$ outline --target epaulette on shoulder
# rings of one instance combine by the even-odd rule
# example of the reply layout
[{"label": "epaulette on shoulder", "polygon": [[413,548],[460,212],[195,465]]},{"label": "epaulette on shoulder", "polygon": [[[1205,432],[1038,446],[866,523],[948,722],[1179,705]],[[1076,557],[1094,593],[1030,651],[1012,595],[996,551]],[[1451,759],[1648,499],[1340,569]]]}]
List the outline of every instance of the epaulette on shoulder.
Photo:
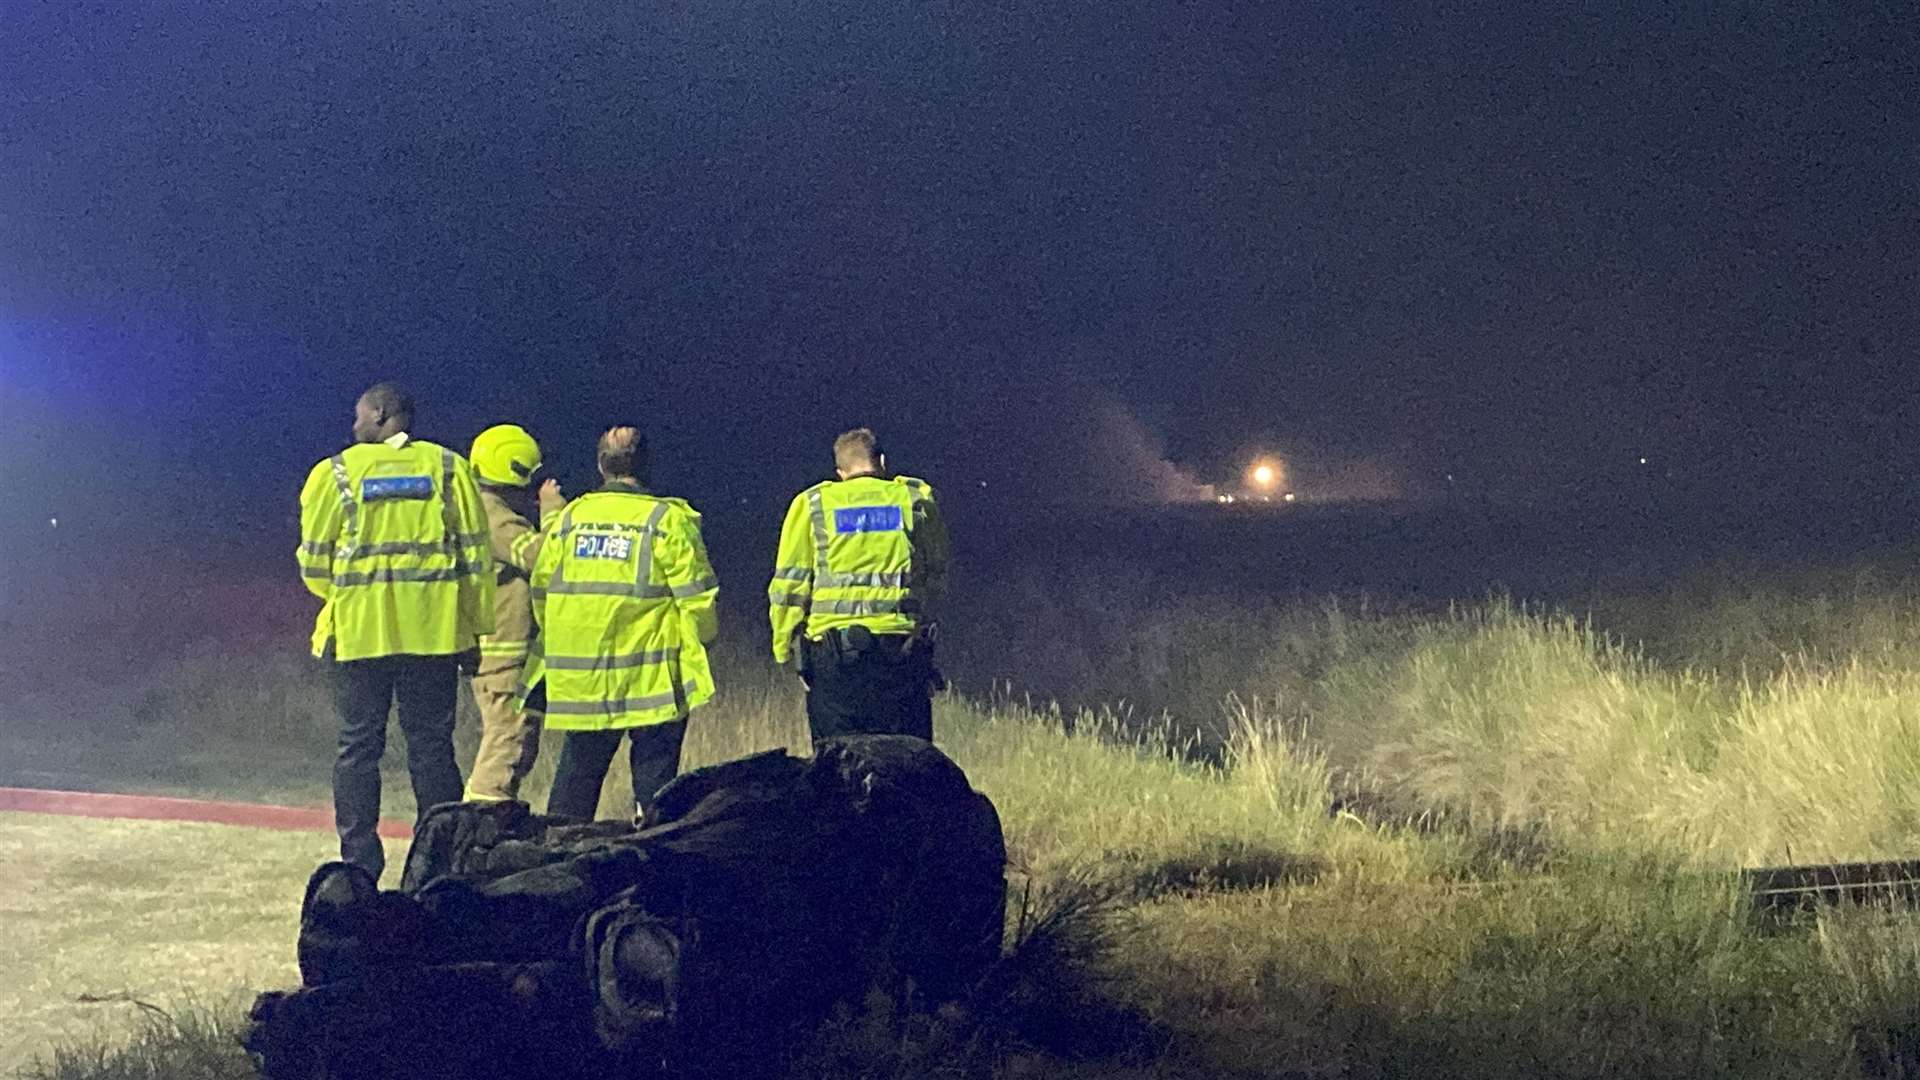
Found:
[{"label": "epaulette on shoulder", "polygon": [[700,512],[692,506],[686,499],[680,497],[660,496],[661,501],[696,519],[701,517]]}]

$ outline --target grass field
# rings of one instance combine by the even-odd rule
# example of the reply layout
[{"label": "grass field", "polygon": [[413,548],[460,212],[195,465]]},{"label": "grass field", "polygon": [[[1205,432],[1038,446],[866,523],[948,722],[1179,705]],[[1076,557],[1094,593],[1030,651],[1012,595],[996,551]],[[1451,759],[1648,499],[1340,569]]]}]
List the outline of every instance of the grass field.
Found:
[{"label": "grass field", "polygon": [[0,814],[0,926],[0,1013],[9,1019],[0,1029],[0,1060],[11,1063],[128,1028],[156,1007],[171,1010],[194,1000],[232,1010],[240,988],[276,986],[298,981],[293,954],[301,889],[313,866],[331,856],[332,837],[319,834],[270,832],[224,826],[136,821],[98,821],[25,814]]},{"label": "grass field", "polygon": [[[937,720],[941,742],[1002,809],[1017,900],[1078,912],[1052,975],[1006,1000],[1008,1037],[984,1064],[961,1049],[887,1028],[813,1062],[812,1076],[1045,1075],[1352,1077],[1882,1077],[1920,1074],[1920,920],[1898,910],[1838,911],[1782,931],[1753,926],[1731,870],[1742,865],[1920,853],[1920,603],[1885,580],[1793,594],[1647,597],[1567,618],[1498,602],[1436,616],[1327,605],[1246,611],[1183,609],[1138,630],[1137,660],[1157,640],[1164,679],[1207,678],[1215,701],[1154,722],[1126,712],[1064,715],[1019,699],[943,700]],[[214,1022],[231,1022],[234,987],[285,972],[299,885],[326,838],[234,840],[221,829],[184,834],[166,848],[185,873],[141,861],[139,828],[17,818],[0,821],[0,846],[37,855],[47,943],[106,937],[112,925],[82,913],[91,890],[105,907],[149,897],[148,930],[98,945],[142,952],[125,976],[95,982],[109,957],[0,967],[0,1000],[67,999],[36,1039],[68,1035],[92,1017],[70,999],[139,989],[165,1008],[196,994]],[[312,794],[331,736],[310,670],[298,662],[233,664],[214,657],[176,667],[143,690],[147,747],[196,746],[146,774],[174,787]],[[735,659],[725,696],[695,727],[688,756],[700,762],[799,739],[798,700],[781,677]],[[196,946],[196,920],[161,921],[155,911],[214,904],[222,894],[237,904],[220,951]],[[133,1074],[96,1055],[32,1073],[71,1080]],[[139,1062],[218,1039],[198,1030],[131,1043]],[[1096,998],[1104,1021],[1068,1010],[1034,1024],[1079,993]],[[159,1075],[213,1076],[222,1051]],[[74,729],[63,752],[80,761],[90,735]],[[1107,1046],[1087,1032],[1137,1031]]]}]

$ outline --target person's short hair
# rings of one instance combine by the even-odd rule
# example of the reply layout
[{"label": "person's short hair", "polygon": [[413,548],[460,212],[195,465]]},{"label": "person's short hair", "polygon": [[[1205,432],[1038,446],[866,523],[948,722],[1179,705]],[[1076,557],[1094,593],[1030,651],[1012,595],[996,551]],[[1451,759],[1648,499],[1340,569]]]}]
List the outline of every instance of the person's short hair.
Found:
[{"label": "person's short hair", "polygon": [[647,447],[645,437],[636,426],[620,425],[608,429],[600,438],[597,448],[597,463],[604,476],[612,477],[641,478],[644,474],[647,462]]},{"label": "person's short hair", "polygon": [[878,468],[881,451],[877,438],[871,429],[862,427],[845,432],[835,439],[833,447],[836,468],[847,471]]},{"label": "person's short hair", "polygon": [[414,405],[412,395],[395,382],[383,381],[369,387],[360,398],[383,417],[399,419],[404,423],[410,423],[414,417]]}]

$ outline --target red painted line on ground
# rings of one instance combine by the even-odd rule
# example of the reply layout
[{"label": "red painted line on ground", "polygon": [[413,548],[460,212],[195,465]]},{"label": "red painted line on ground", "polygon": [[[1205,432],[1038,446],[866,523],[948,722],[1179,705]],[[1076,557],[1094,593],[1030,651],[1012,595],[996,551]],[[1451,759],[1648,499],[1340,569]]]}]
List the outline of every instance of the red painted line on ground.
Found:
[{"label": "red painted line on ground", "polygon": [[[335,826],[331,809],[297,807],[152,796],[0,787],[0,811],[7,811],[83,817],[207,823],[276,830],[332,832]],[[410,823],[383,819],[378,827],[381,836],[394,839],[410,839],[413,833]]]}]

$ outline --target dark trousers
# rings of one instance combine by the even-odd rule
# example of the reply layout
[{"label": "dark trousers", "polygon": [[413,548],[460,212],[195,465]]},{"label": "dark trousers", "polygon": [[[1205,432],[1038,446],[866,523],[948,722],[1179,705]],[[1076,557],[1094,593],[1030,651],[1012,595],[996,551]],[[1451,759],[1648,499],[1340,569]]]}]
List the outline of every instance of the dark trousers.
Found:
[{"label": "dark trousers", "polygon": [[831,634],[823,641],[807,641],[809,689],[806,701],[811,736],[814,741],[842,735],[863,734],[901,734],[932,740],[931,693],[934,674],[930,653],[924,648],[909,648],[906,635],[872,635],[863,649],[852,650]]},{"label": "dark trousers", "polygon": [[455,758],[452,738],[458,677],[457,662],[453,656],[394,656],[332,663],[332,694],[342,725],[333,773],[334,812],[343,860],[362,866],[378,878],[384,866],[384,853],[377,831],[381,802],[381,759],[385,750],[389,715],[396,705],[398,722],[406,742],[406,758],[418,815],[437,804],[462,800],[463,782]]},{"label": "dark trousers", "polygon": [[546,813],[581,819],[595,818],[604,779],[623,736],[628,740],[629,762],[637,811],[643,812],[657,791],[677,775],[687,721],[682,720],[623,729],[567,732],[556,769]]}]

